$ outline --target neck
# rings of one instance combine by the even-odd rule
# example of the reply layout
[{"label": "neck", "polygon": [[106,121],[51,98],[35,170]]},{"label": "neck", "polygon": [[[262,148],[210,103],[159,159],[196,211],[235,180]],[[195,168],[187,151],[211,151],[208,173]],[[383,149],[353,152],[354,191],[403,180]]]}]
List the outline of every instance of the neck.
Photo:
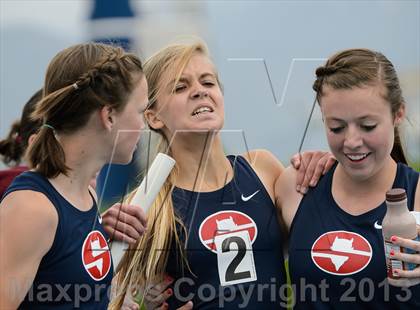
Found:
[{"label": "neck", "polygon": [[174,140],[174,142],[171,146],[172,154],[176,160],[179,171],[176,183],[177,187],[198,192],[207,192],[216,190],[222,187],[233,178],[233,170],[231,165],[224,152],[219,133],[211,133],[209,134],[202,134],[198,137],[191,138],[178,136],[178,141]]},{"label": "neck", "polygon": [[353,178],[349,175],[346,172],[339,163],[334,173],[332,188],[334,198],[341,207],[351,214],[361,214],[370,210],[378,206],[385,200],[385,194],[392,186],[396,175],[397,165],[393,159],[389,157],[381,168],[373,175],[366,179],[362,180]]},{"label": "neck", "polygon": [[91,142],[95,139],[91,135],[81,132],[76,134],[67,136],[64,135],[59,138],[60,142],[65,154],[65,160],[66,166],[70,168],[67,175],[61,174],[50,181],[58,187],[58,188],[71,196],[78,197],[85,197],[89,195],[88,190],[89,184],[106,162],[104,154],[105,150],[98,148],[98,144]]},{"label": "neck", "polygon": [[385,162],[383,166],[379,169],[377,173],[364,180],[360,180],[352,178],[348,175],[340,164],[338,165],[334,175],[337,181],[337,185],[345,187],[346,191],[350,193],[355,194],[366,192],[372,192],[372,190],[383,189],[387,190],[391,188],[395,178],[396,173],[397,165],[393,159],[390,156]]}]

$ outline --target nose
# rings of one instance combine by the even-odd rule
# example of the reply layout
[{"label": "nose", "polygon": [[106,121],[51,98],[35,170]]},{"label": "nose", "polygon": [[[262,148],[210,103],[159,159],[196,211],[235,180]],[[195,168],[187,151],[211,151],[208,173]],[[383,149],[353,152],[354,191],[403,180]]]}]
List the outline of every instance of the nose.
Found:
[{"label": "nose", "polygon": [[192,93],[192,98],[197,99],[202,99],[208,97],[208,95],[209,95],[207,91],[203,90],[197,90]]},{"label": "nose", "polygon": [[348,148],[349,149],[356,149],[362,146],[363,144],[363,139],[360,130],[357,129],[356,126],[349,126],[346,132],[345,137],[344,146]]},{"label": "nose", "polygon": [[202,84],[197,81],[195,84],[195,87],[192,89],[191,96],[194,99],[202,99],[209,96],[208,92],[203,86]]}]

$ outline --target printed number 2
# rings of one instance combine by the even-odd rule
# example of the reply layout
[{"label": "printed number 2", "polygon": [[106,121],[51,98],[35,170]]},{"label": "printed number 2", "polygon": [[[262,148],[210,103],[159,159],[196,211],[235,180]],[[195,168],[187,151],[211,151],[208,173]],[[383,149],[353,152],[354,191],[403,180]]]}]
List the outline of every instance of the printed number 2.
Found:
[{"label": "printed number 2", "polygon": [[230,233],[216,236],[214,241],[216,246],[218,269],[220,282],[222,286],[235,284],[254,281],[257,280],[256,272],[252,248],[252,246],[248,231],[238,231]]},{"label": "printed number 2", "polygon": [[241,280],[245,278],[249,278],[251,275],[250,271],[246,271],[235,273],[236,269],[244,257],[246,252],[246,246],[245,242],[242,238],[235,236],[224,239],[222,245],[222,252],[226,252],[230,251],[230,247],[231,243],[236,243],[238,248],[237,250],[237,254],[227,268],[226,272],[225,281],[229,282],[237,280]]}]

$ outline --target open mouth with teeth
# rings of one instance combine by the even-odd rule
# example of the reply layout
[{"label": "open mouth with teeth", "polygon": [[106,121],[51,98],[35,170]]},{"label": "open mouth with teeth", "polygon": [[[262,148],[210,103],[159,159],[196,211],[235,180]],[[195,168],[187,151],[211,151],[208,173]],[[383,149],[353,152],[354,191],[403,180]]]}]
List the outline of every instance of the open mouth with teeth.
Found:
[{"label": "open mouth with teeth", "polygon": [[209,113],[213,112],[213,109],[209,107],[201,107],[195,110],[194,111],[191,115],[193,116],[197,116],[204,113]]},{"label": "open mouth with teeth", "polygon": [[370,155],[372,153],[365,153],[361,154],[345,154],[348,159],[353,162],[360,162],[362,161]]}]

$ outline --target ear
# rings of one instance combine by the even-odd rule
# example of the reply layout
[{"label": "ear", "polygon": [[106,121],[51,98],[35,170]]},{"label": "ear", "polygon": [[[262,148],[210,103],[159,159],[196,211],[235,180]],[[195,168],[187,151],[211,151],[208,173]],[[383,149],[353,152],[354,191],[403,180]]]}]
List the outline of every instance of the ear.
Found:
[{"label": "ear", "polygon": [[28,141],[28,145],[31,145],[34,141],[37,135],[38,134],[33,134],[29,136]]},{"label": "ear", "polygon": [[399,126],[403,121],[405,117],[406,113],[405,109],[405,105],[403,104],[401,104],[400,108],[398,110],[395,115],[394,120],[394,126]]},{"label": "ear", "polygon": [[112,108],[108,106],[103,106],[99,111],[100,119],[103,126],[105,128],[110,131],[111,131],[115,121],[115,110]]},{"label": "ear", "polygon": [[164,127],[164,123],[163,122],[159,117],[159,116],[155,110],[153,109],[148,109],[144,112],[144,116],[148,124],[151,128],[156,130]]}]

